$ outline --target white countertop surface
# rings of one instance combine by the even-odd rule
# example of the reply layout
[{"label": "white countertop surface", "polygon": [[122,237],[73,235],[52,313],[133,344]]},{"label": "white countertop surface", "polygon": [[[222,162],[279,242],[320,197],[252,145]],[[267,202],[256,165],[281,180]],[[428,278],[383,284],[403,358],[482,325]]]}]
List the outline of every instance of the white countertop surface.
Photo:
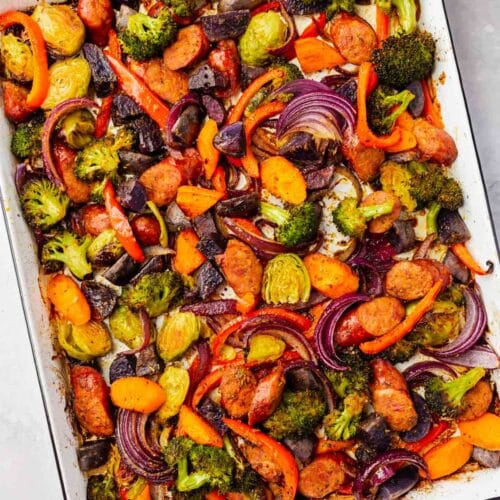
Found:
[{"label": "white countertop surface", "polygon": [[[8,247],[3,218],[0,222],[0,327],[1,346],[0,351],[0,498],[7,500],[60,500],[62,496],[48,428],[34,366],[11,257]],[[467,0],[445,0],[454,41],[482,166],[497,229],[500,232],[500,170],[496,149],[500,143],[499,137],[500,125],[500,0],[482,0],[478,3]]]}]

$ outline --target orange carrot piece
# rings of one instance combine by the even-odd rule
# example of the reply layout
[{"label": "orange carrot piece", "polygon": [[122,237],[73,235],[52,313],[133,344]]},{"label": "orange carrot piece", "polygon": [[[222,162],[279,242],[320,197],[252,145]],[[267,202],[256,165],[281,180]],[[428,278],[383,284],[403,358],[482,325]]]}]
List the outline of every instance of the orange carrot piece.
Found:
[{"label": "orange carrot piece", "polygon": [[236,298],[237,302],[236,308],[239,313],[243,314],[247,314],[255,309],[259,302],[259,297],[249,292],[243,295]]},{"label": "orange carrot piece", "polygon": [[164,389],[157,383],[144,377],[123,377],[111,383],[110,392],[111,400],[115,406],[128,410],[149,414],[157,410],[164,404],[166,397]]},{"label": "orange carrot piece", "polygon": [[477,419],[468,421],[461,421],[458,425],[463,438],[472,445],[492,451],[500,451],[500,417],[492,413],[486,413]]},{"label": "orange carrot piece", "polygon": [[464,243],[458,243],[451,246],[452,251],[461,262],[470,270],[475,273],[479,275],[485,275],[491,273],[491,266],[485,271],[476,261],[467,248]]},{"label": "orange carrot piece", "polygon": [[199,444],[223,448],[223,441],[220,435],[206,420],[189,407],[184,405],[180,409],[177,430],[177,435],[182,436],[183,434]]},{"label": "orange carrot piece", "polygon": [[179,273],[189,275],[201,266],[206,260],[205,256],[198,250],[197,245],[200,240],[192,228],[188,228],[181,231],[176,238],[176,253],[173,259],[173,269]]},{"label": "orange carrot piece", "polygon": [[202,127],[197,139],[197,149],[201,157],[204,170],[205,177],[208,181],[212,178],[220,158],[220,152],[213,145],[213,140],[218,131],[217,123],[213,119],[209,118]]},{"label": "orange carrot piece", "polygon": [[389,332],[372,340],[361,343],[359,347],[366,354],[378,354],[406,336],[415,326],[418,322],[432,307],[436,298],[440,292],[443,284],[443,280],[438,280],[405,318],[405,319]]},{"label": "orange carrot piece", "polygon": [[265,159],[261,164],[261,174],[262,186],[272,194],[278,197],[284,201],[293,204],[300,204],[304,202],[307,196],[307,185],[303,175],[298,168],[285,158],[280,156],[276,156]]},{"label": "orange carrot piece", "polygon": [[217,191],[195,186],[179,186],[177,193],[176,202],[181,209],[188,217],[193,218],[198,216],[204,213],[217,203],[223,196],[223,194]]},{"label": "orange carrot piece", "polygon": [[204,396],[216,386],[220,383],[223,373],[224,369],[218,369],[211,372],[202,379],[197,386],[192,398],[191,406],[195,409],[199,403],[200,403]]},{"label": "orange carrot piece", "polygon": [[444,129],[444,124],[441,113],[441,109],[440,104],[435,94],[435,90],[434,85],[431,79],[421,80],[424,96],[424,104],[423,117],[427,119],[432,124],[439,128]]},{"label": "orange carrot piece", "polygon": [[333,257],[318,253],[313,253],[308,255],[304,259],[304,263],[310,277],[312,286],[328,297],[334,299],[346,294],[356,292],[359,286],[359,278],[353,271],[349,265]]},{"label": "orange carrot piece", "polygon": [[455,472],[468,462],[472,454],[473,446],[463,439],[460,435],[459,437],[454,437],[443,443],[438,445],[425,454],[423,458],[427,465],[430,479],[434,480],[443,477],[447,476]]},{"label": "orange carrot piece", "polygon": [[389,36],[390,16],[385,13],[379,6],[376,6],[376,32],[379,43],[379,46],[381,46],[382,42]]},{"label": "orange carrot piece", "polygon": [[301,39],[297,39],[294,43],[295,52],[303,73],[310,73],[327,69],[331,69],[337,66],[344,64],[346,61],[336,48],[322,40],[315,38],[305,38]]},{"label": "orange carrot piece", "polygon": [[414,129],[415,121],[411,114],[407,111],[405,111],[397,118],[396,122],[396,126],[397,125],[403,129],[407,130],[412,132]]},{"label": "orange carrot piece", "polygon": [[48,284],[47,291],[48,298],[53,305],[58,314],[72,323],[77,326],[86,324],[91,319],[91,310],[86,298],[76,282],[68,276],[62,274],[58,274],[51,278]]}]

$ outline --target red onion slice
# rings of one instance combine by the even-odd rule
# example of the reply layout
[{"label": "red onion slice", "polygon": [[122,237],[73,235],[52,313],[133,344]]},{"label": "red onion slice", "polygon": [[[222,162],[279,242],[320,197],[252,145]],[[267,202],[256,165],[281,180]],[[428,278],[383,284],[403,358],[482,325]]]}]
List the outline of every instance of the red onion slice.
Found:
[{"label": "red onion slice", "polygon": [[151,321],[146,311],[142,307],[138,313],[140,318],[141,326],[143,334],[143,338],[142,342],[140,346],[134,349],[123,351],[119,353],[120,356],[129,355],[135,354],[140,352],[148,346],[150,342],[151,338]]},{"label": "red onion slice", "polygon": [[476,367],[480,367],[491,370],[499,368],[500,363],[498,356],[490,346],[486,345],[476,345],[471,348],[462,354],[452,357],[447,357],[441,358],[435,354],[433,355],[436,359],[444,361],[452,364],[471,368]]},{"label": "red onion slice", "polygon": [[173,105],[168,116],[166,127],[166,144],[173,148],[178,148],[179,146],[178,142],[175,140],[172,132],[173,128],[179,117],[186,107],[193,105],[200,106],[200,99],[196,94],[192,93],[188,93]]},{"label": "red onion slice", "polygon": [[405,369],[402,373],[409,385],[416,385],[437,374],[444,372],[454,379],[457,375],[454,369],[443,362],[439,361],[421,361],[423,362],[418,362]]}]

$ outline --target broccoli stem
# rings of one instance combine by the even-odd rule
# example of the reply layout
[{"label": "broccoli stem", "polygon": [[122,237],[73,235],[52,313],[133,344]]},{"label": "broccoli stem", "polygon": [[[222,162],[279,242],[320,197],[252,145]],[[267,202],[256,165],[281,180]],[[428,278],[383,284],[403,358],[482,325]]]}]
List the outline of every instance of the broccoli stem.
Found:
[{"label": "broccoli stem", "polygon": [[282,208],[267,202],[260,202],[260,207],[261,215],[266,219],[274,223],[279,225],[283,225],[288,220],[289,216],[288,211]]},{"label": "broccoli stem", "polygon": [[432,202],[427,212],[426,219],[427,235],[433,234],[437,234],[438,230],[437,225],[437,218],[441,209],[441,205],[436,202]]},{"label": "broccoli stem", "polygon": [[366,220],[370,220],[377,217],[384,215],[390,214],[393,210],[394,206],[394,202],[387,202],[382,204],[377,205],[359,206],[358,209],[361,214]]},{"label": "broccoli stem", "polygon": [[417,8],[415,0],[392,0],[392,4],[396,7],[398,14],[400,25],[403,32],[407,34],[411,33],[416,30],[417,22]]},{"label": "broccoli stem", "polygon": [[386,104],[391,108],[397,106],[383,121],[386,126],[391,129],[399,116],[406,110],[411,102],[415,97],[410,91],[404,90],[397,94],[392,96],[387,96],[385,100]]},{"label": "broccoli stem", "polygon": [[483,368],[477,367],[471,369],[459,377],[450,381],[445,384],[445,390],[448,396],[449,402],[454,406],[460,406],[462,399],[467,392],[475,387],[475,386],[485,375],[487,371]]},{"label": "broccoli stem", "polygon": [[176,485],[178,491],[182,492],[191,491],[199,488],[203,486],[210,481],[210,477],[207,473],[203,472],[196,472],[189,474],[188,471],[188,460],[186,456],[179,461],[177,465],[178,469],[178,473]]}]

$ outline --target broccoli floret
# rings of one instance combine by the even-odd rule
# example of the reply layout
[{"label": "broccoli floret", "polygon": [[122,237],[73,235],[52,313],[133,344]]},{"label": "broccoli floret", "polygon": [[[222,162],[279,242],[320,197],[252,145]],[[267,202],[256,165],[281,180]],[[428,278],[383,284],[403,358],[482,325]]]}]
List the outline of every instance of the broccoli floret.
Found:
[{"label": "broccoli floret", "polygon": [[370,126],[374,132],[380,135],[390,134],[396,120],[406,109],[415,96],[409,90],[405,90],[398,92],[386,86],[380,85],[373,91],[368,100],[368,107]]},{"label": "broccoli floret", "polygon": [[437,234],[438,229],[437,226],[437,218],[441,209],[441,205],[435,201],[430,204],[426,216],[426,229],[427,235],[433,234]]},{"label": "broccoli floret", "polygon": [[196,10],[197,4],[196,0],[166,0],[165,4],[170,7],[176,16],[181,17],[192,17]]},{"label": "broccoli floret", "polygon": [[350,394],[367,393],[370,374],[370,369],[368,364],[357,347],[351,347],[338,352],[338,356],[349,369],[344,371],[334,371],[328,370],[324,373],[330,381],[334,390],[339,397],[344,398]]},{"label": "broccoli floret", "polygon": [[425,399],[430,409],[437,414],[446,417],[454,418],[461,414],[462,408],[462,401],[465,394],[470,390],[487,374],[485,369],[476,367],[469,370],[460,376],[447,382],[436,376],[429,379],[425,385]]},{"label": "broccoli floret", "polygon": [[260,500],[265,497],[265,491],[263,483],[259,475],[251,467],[247,466],[242,472],[236,475],[231,491],[245,494],[245,497],[249,500]]},{"label": "broccoli floret", "polygon": [[125,130],[121,130],[115,137],[107,137],[97,140],[79,152],[76,158],[75,167],[75,175],[80,179],[88,182],[96,180],[101,180],[107,177],[113,178],[116,175],[120,161],[118,151],[123,148],[130,148],[134,142],[133,134],[129,131]]},{"label": "broccoli floret", "polygon": [[171,467],[176,465],[179,461],[187,456],[189,452],[195,445],[194,441],[186,437],[181,436],[172,438],[163,449],[164,458],[166,463]]},{"label": "broccoli floret", "polygon": [[384,40],[382,47],[373,51],[373,62],[378,76],[381,83],[397,89],[402,89],[415,80],[420,80],[424,79],[430,75],[433,69],[435,54],[435,43],[430,33],[414,31],[413,33],[399,36],[391,36]]},{"label": "broccoli floret", "polygon": [[29,158],[35,158],[41,154],[41,133],[43,125],[43,115],[38,115],[26,123],[20,124],[16,129],[11,140],[11,151],[17,159],[22,160]]},{"label": "broccoli floret", "polygon": [[291,436],[302,437],[310,435],[321,422],[326,413],[326,407],[323,395],[320,391],[308,390],[297,392],[285,391],[280,404],[276,411],[263,423],[264,428],[268,431],[271,436],[277,439],[283,439]]},{"label": "broccoli floret", "polygon": [[295,206],[288,210],[279,207],[266,202],[261,202],[260,207],[262,215],[268,220],[278,225],[275,231],[275,235],[277,240],[288,248],[294,247],[299,244],[312,241],[316,238],[320,222],[319,214],[313,203],[307,202],[299,206]]},{"label": "broccoli floret", "polygon": [[397,10],[401,29],[400,31],[407,34],[414,32],[417,26],[417,8],[415,0],[376,0],[377,6],[381,8],[384,12],[389,13],[393,5]]},{"label": "broccoli floret", "polygon": [[367,221],[377,217],[391,213],[394,206],[392,202],[387,202],[379,205],[359,206],[356,198],[348,197],[341,201],[332,213],[333,221],[342,233],[349,236],[361,237],[367,228]]},{"label": "broccoli floret", "polygon": [[42,251],[42,262],[47,263],[53,261],[59,261],[66,265],[73,275],[82,280],[84,277],[92,272],[92,268],[86,257],[87,250],[92,241],[91,237],[87,235],[84,238],[80,239],[68,230],[57,234],[44,244]]},{"label": "broccoli floret", "polygon": [[457,180],[452,178],[446,177],[442,187],[436,199],[441,207],[450,210],[457,210],[464,204],[464,199],[462,189],[460,185]]},{"label": "broccoli floret", "polygon": [[138,310],[144,308],[150,317],[156,317],[166,312],[172,307],[178,304],[182,296],[183,290],[183,283],[179,274],[172,271],[167,271],[148,274],[143,276],[132,286],[126,290],[122,296],[123,302],[129,307],[134,310]]},{"label": "broccoli floret", "polygon": [[104,475],[93,475],[89,477],[87,485],[87,500],[116,500],[118,492],[115,481],[112,475],[108,473]]},{"label": "broccoli floret", "polygon": [[60,221],[65,217],[70,201],[68,196],[57,188],[58,187],[47,179],[39,179],[29,182],[25,187],[21,196],[21,203],[24,215],[30,224],[44,230],[48,229]]},{"label": "broccoli floret", "polygon": [[[174,41],[177,33],[177,26],[173,19],[171,14],[168,9],[163,9],[157,18],[141,13],[136,13],[129,17],[127,27],[119,36],[123,51],[134,59],[140,61],[148,59],[162,54],[164,48]],[[182,0],[177,3],[182,12]]]},{"label": "broccoli floret", "polygon": [[189,451],[189,461],[195,474],[206,474],[209,478],[208,482],[211,487],[223,492],[228,491],[232,483],[235,465],[234,461],[225,450],[209,446],[201,445],[196,445]]},{"label": "broccoli floret", "polygon": [[332,19],[335,15],[341,12],[347,12],[352,14],[354,11],[355,0],[332,0],[328,6],[326,10],[326,16],[328,20]]},{"label": "broccoli floret", "polygon": [[325,433],[329,439],[336,440],[348,440],[354,437],[357,432],[362,413],[367,401],[366,394],[357,394],[353,393],[348,395],[343,401],[343,409],[335,410],[326,416],[324,420]]},{"label": "broccoli floret", "polygon": [[405,338],[400,340],[381,353],[380,357],[385,358],[393,364],[400,363],[407,361],[416,353],[418,347],[417,343],[409,339]]}]

